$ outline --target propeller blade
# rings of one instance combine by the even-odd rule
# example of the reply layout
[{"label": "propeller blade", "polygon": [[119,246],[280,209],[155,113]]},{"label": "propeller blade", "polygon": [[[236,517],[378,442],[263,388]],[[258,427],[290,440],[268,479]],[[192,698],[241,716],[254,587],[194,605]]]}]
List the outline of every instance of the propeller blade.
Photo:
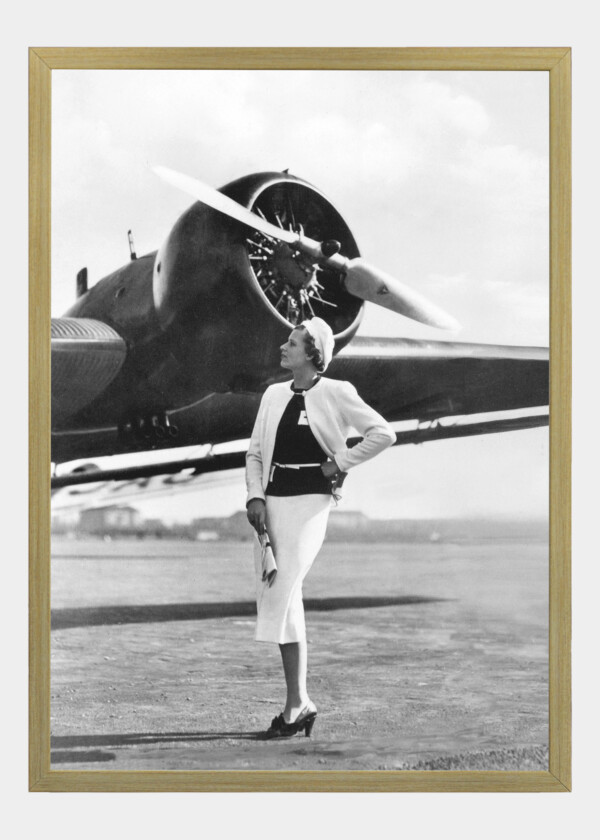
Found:
[{"label": "propeller blade", "polygon": [[163,166],[156,166],[152,170],[165,181],[218,211],[268,236],[293,246],[322,264],[345,275],[344,284],[349,293],[361,299],[382,306],[414,320],[441,329],[457,331],[461,326],[454,318],[413,290],[390,275],[372,266],[361,258],[348,259],[337,253],[328,257],[322,252],[320,243],[307,237],[274,225],[217,190],[196,179]]},{"label": "propeller blade", "polygon": [[152,169],[162,179],[216,210],[244,224],[269,236],[290,244],[296,244],[299,235],[291,231],[287,231],[267,221],[217,190],[196,179],[163,166],[157,166]]},{"label": "propeller blade", "polygon": [[348,292],[362,299],[382,306],[414,320],[436,328],[455,331],[460,329],[460,323],[440,308],[392,276],[372,266],[360,257],[347,261],[344,284]]}]

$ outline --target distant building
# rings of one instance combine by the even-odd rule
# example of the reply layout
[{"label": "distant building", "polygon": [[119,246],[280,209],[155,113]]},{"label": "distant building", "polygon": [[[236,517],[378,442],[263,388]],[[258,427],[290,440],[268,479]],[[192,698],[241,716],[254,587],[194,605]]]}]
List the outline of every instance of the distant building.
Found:
[{"label": "distant building", "polygon": [[371,523],[370,519],[367,515],[360,511],[332,510],[329,522],[329,527],[335,526],[346,531],[360,531],[369,527]]},{"label": "distant building", "polygon": [[129,506],[109,505],[80,511],[79,531],[86,534],[115,536],[136,535],[142,531],[142,519],[138,510]]},{"label": "distant building", "polygon": [[79,526],[80,516],[80,511],[77,509],[66,509],[52,514],[51,519],[51,528],[52,534],[60,534],[73,535],[77,530]]},{"label": "distant building", "polygon": [[200,530],[196,534],[195,539],[202,542],[217,541],[221,538],[217,530]]},{"label": "distant building", "polygon": [[171,533],[169,527],[159,518],[147,518],[142,523],[142,529],[145,536],[149,537],[162,538],[167,536]]}]

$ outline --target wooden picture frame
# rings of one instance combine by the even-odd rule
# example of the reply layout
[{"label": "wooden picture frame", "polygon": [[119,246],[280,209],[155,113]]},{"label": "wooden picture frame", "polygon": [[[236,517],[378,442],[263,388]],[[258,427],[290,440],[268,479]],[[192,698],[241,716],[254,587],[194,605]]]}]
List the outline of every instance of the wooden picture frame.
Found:
[{"label": "wooden picture frame", "polygon": [[[557,792],[571,789],[571,691],[570,474],[571,419],[571,50],[567,48],[436,48],[432,49],[360,48],[121,49],[31,48],[29,56],[30,80],[29,108],[30,202],[30,565],[29,576],[30,598],[30,791],[329,791],[334,792],[435,791],[528,791]],[[550,536],[549,723],[550,755],[548,772],[375,771],[371,772],[170,771],[142,772],[100,771],[63,771],[50,769],[50,354],[51,95],[52,70],[65,69],[233,69],[497,70],[532,70],[549,73],[550,109]]]}]

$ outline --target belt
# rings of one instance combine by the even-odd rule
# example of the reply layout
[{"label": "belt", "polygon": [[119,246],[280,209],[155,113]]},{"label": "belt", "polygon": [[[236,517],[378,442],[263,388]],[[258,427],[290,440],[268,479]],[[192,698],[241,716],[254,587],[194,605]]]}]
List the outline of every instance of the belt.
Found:
[{"label": "belt", "polygon": [[276,467],[283,468],[294,469],[298,469],[310,467],[320,467],[322,463],[312,463],[290,464],[281,464],[277,462],[272,462],[272,465]]},{"label": "belt", "polygon": [[320,467],[322,463],[313,463],[291,464],[281,464],[277,462],[272,462],[271,467],[269,473],[269,482],[273,481],[273,476],[275,468],[289,469],[293,469],[298,470],[305,468],[311,468]]}]

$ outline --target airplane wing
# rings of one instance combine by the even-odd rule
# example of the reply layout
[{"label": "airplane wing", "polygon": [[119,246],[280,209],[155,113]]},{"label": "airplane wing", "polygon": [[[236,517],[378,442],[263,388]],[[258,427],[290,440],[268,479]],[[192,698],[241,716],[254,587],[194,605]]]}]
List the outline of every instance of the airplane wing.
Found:
[{"label": "airplane wing", "polygon": [[[474,344],[387,338],[357,337],[333,359],[327,370],[326,376],[351,381],[361,396],[390,422],[405,421],[433,422],[446,418],[547,407],[549,400],[548,348]],[[201,403],[172,414],[180,432],[178,440],[187,445],[202,442],[218,443],[249,438],[261,394],[238,394],[234,395],[214,395]],[[498,419],[487,430],[502,431],[516,428],[514,418]],[[463,435],[483,433],[483,424],[479,423],[477,433],[474,426],[461,426]],[[536,423],[530,419],[529,424],[547,424],[547,411]],[[398,442],[416,442],[412,433]],[[455,426],[454,431],[443,436],[459,436]]]},{"label": "airplane wing", "polygon": [[364,400],[374,407],[390,421],[415,419],[421,421],[453,416],[547,406],[549,401],[548,348],[475,344],[386,338],[362,338],[357,336],[332,362],[327,372],[328,377],[351,380]]},{"label": "airplane wing", "polygon": [[[418,427],[397,431],[397,445],[534,427],[548,424],[548,411],[521,417],[499,416],[504,413],[521,409],[535,409],[549,405],[548,348],[489,345],[387,338],[357,338],[331,362],[326,375],[352,382],[361,396],[391,422],[417,420]],[[248,439],[260,401],[260,393],[243,394],[215,394],[190,407],[171,413],[179,431],[177,446],[183,446]],[[193,470],[195,475],[243,466],[245,452],[197,458],[192,460],[174,457],[172,461],[106,470],[100,473],[72,473],[52,478],[52,488],[101,480],[130,480],[134,478],[173,474],[185,468]],[[116,429],[94,434],[106,447],[113,434],[115,451],[118,445]],[[470,422],[469,415],[493,414]],[[85,356],[85,348],[80,345],[76,355]],[[75,457],[77,441],[70,443]]]},{"label": "airplane wing", "polygon": [[[475,344],[358,336],[333,359],[326,376],[352,381],[362,397],[389,420],[434,420],[442,417],[517,409],[549,405],[548,348]],[[53,420],[60,416],[65,405],[72,414],[74,405],[85,405],[102,392],[117,374],[126,356],[125,341],[107,324],[87,319],[61,318],[52,320],[52,402]],[[171,413],[181,433],[177,446],[208,442],[212,443],[249,437],[260,393],[244,394],[213,394],[197,404]]]}]

